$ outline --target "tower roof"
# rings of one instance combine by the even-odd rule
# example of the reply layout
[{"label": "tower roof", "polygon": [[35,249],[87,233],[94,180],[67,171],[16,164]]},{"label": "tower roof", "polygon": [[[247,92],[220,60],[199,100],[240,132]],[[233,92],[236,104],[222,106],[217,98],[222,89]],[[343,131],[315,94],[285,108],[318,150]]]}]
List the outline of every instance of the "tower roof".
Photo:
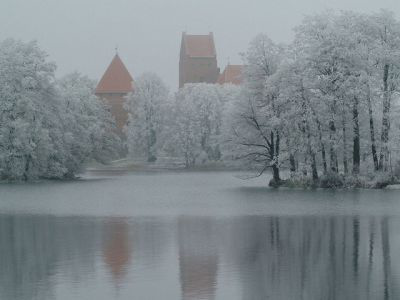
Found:
[{"label": "tower roof", "polygon": [[107,69],[103,76],[99,82],[95,90],[96,94],[105,93],[128,93],[133,91],[133,79],[118,54],[116,54]]},{"label": "tower roof", "polygon": [[183,50],[187,56],[192,57],[216,57],[216,50],[214,40],[213,33],[206,35],[188,35],[185,33],[183,33],[182,38]]},{"label": "tower roof", "polygon": [[243,70],[244,66],[242,65],[229,65],[231,64],[227,65],[223,73],[219,75],[218,82],[220,84],[230,83],[234,84],[239,85],[241,84],[243,80],[242,75],[243,77]]}]

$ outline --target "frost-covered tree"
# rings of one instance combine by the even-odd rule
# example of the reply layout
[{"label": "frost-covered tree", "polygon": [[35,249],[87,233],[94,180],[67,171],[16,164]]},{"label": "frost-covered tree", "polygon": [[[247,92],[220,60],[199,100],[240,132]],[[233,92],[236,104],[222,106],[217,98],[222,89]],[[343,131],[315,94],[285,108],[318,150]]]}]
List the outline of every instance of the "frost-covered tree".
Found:
[{"label": "frost-covered tree", "polygon": [[11,180],[35,178],[44,174],[54,177],[60,177],[66,170],[61,161],[53,155],[56,145],[55,138],[60,136],[62,129],[58,123],[59,111],[59,104],[54,87],[54,75],[55,65],[46,61],[46,54],[40,50],[35,42],[25,43],[9,39],[0,43],[0,173],[2,178]]},{"label": "frost-covered tree", "polygon": [[187,168],[196,165],[196,160],[200,154],[201,132],[200,123],[197,117],[197,112],[191,98],[184,95],[184,92],[181,91],[176,94],[170,116],[172,118],[170,121],[171,126],[170,127],[168,143],[166,145],[167,152],[171,155],[183,158]]},{"label": "frost-covered tree", "polygon": [[374,14],[368,17],[367,26],[364,27],[364,34],[369,35],[374,42],[374,49],[373,56],[375,63],[377,79],[380,84],[380,91],[379,96],[382,101],[382,112],[381,135],[380,141],[381,145],[378,168],[380,170],[387,171],[389,167],[390,155],[390,138],[392,102],[395,95],[399,93],[400,83],[400,22],[394,18],[393,13],[386,11],[381,11],[380,13]]},{"label": "frost-covered tree", "polygon": [[289,159],[289,164],[292,175],[298,170],[299,161],[303,162],[301,170],[306,175],[310,169],[313,180],[318,180],[317,159],[317,154],[319,149],[322,154],[322,159],[324,167],[324,171],[326,171],[325,151],[323,137],[320,124],[321,124],[319,113],[322,109],[310,88],[310,83],[304,73],[304,61],[295,55],[290,59],[289,57],[279,68],[275,76],[275,84],[279,86],[280,93],[278,99],[282,106],[281,120],[282,124],[282,139],[281,160]]},{"label": "frost-covered tree", "polygon": [[184,158],[186,167],[191,167],[197,164],[220,161],[223,157],[222,148],[224,136],[223,131],[224,110],[228,105],[235,93],[230,85],[224,86],[200,83],[201,84],[187,84],[176,93],[171,106],[170,114],[168,141],[165,148],[167,152],[171,155]]},{"label": "frost-covered tree", "polygon": [[122,148],[120,138],[116,133],[115,123],[107,106],[103,101],[94,95],[95,82],[86,77],[76,72],[65,76],[57,81],[57,87],[58,93],[61,98],[61,119],[63,123],[64,148],[63,151],[66,151],[66,161],[69,170],[79,170],[87,160],[95,160],[103,163],[113,158],[117,157]]},{"label": "frost-covered tree", "polygon": [[[329,178],[350,177],[350,173],[356,175],[371,170],[388,172],[392,161],[398,160],[399,137],[399,111],[398,106],[400,75],[400,24],[391,13],[383,11],[377,14],[358,14],[350,12],[333,13],[329,12],[306,17],[295,30],[295,39],[293,43],[285,47],[278,46],[265,36],[260,35],[253,40],[244,56],[246,64],[245,82],[242,93],[233,109],[230,122],[233,129],[231,136],[236,142],[235,150],[238,157],[259,164],[261,172],[271,167],[274,175],[274,183],[279,182],[279,167],[289,168],[292,175],[299,174],[306,177],[310,174],[314,183]],[[394,121],[396,131],[391,130]]]},{"label": "frost-covered tree", "polygon": [[[346,64],[344,60],[343,42],[342,37],[335,28],[336,23],[334,14],[328,13],[307,17],[303,22],[296,30],[296,42],[304,59],[308,77],[312,81],[315,94],[323,104],[326,113],[324,116],[329,135],[328,143],[330,171],[336,173],[339,171],[339,162],[338,151],[340,138],[345,140],[345,131],[343,137],[340,133],[340,124],[346,123],[345,116],[343,108],[345,99],[344,98],[342,87],[345,80]],[[346,167],[347,160],[344,159]]]},{"label": "frost-covered tree", "polygon": [[[302,25],[298,27],[296,41],[302,50],[302,54],[308,63],[306,68],[309,74],[314,78],[315,88],[320,94],[329,109],[329,147],[331,171],[338,172],[338,145],[342,144],[342,162],[344,173],[348,172],[347,152],[349,151],[348,139],[350,131],[353,136],[352,155],[353,161],[353,173],[357,174],[360,168],[361,144],[361,134],[360,123],[364,116],[359,109],[368,108],[371,146],[371,152],[375,169],[387,169],[389,157],[390,102],[398,86],[399,24],[390,13],[384,12],[372,15],[361,15],[348,12],[339,14],[327,13],[306,18]],[[382,118],[379,162],[376,136],[376,122],[379,112],[374,111],[373,104],[381,103],[382,111]]]},{"label": "frost-covered tree", "polygon": [[116,146],[117,142],[114,138],[108,113],[102,105],[93,94],[93,82],[76,74],[70,75],[57,83],[54,76],[55,64],[46,61],[47,55],[37,46],[36,42],[25,43],[10,39],[0,42],[0,178],[7,180],[28,180],[40,178],[61,178],[72,177],[81,170],[84,162],[94,159],[106,159],[112,151],[110,146]]},{"label": "frost-covered tree", "polygon": [[277,71],[282,58],[283,49],[274,43],[266,35],[258,35],[251,43],[248,50],[244,55],[246,65],[245,72],[245,85],[240,103],[238,103],[237,110],[232,117],[235,120],[233,132],[237,139],[238,157],[258,163],[261,169],[260,174],[271,167],[274,181],[278,185],[280,181],[280,155],[282,128],[282,120],[281,115],[283,112],[281,103],[279,101],[279,85],[276,85],[276,79],[274,75]]},{"label": "frost-covered tree", "polygon": [[160,77],[152,73],[145,73],[136,80],[135,85],[135,91],[128,96],[126,107],[129,115],[128,119],[128,123],[125,130],[127,136],[129,152],[134,156],[145,157],[148,162],[152,162],[156,161],[160,150],[163,144],[163,126],[169,94],[168,90]]}]

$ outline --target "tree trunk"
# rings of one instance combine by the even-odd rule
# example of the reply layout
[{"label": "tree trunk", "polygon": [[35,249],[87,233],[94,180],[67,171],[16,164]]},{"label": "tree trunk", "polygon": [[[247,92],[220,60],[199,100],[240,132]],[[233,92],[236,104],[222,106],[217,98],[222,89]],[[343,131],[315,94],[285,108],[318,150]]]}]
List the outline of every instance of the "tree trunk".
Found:
[{"label": "tree trunk", "polygon": [[25,164],[25,168],[24,175],[23,174],[24,181],[27,181],[29,178],[28,174],[30,170],[30,166],[32,158],[30,154],[28,155],[27,155]]},{"label": "tree trunk", "polygon": [[280,177],[280,173],[279,168],[275,163],[272,165],[273,175],[273,179],[276,185],[279,185],[281,181]]},{"label": "tree trunk", "polygon": [[317,119],[317,124],[319,137],[319,141],[321,149],[321,153],[323,166],[323,172],[325,176],[327,173],[327,165],[326,154],[325,145],[322,138],[322,133],[321,124],[318,118]]},{"label": "tree trunk", "polygon": [[323,165],[323,170],[325,176],[327,173],[327,168],[326,153],[325,146],[323,142],[321,140],[321,153]]},{"label": "tree trunk", "polygon": [[314,152],[312,152],[311,157],[312,176],[313,180],[316,181],[318,180],[318,173],[317,169],[316,156]]},{"label": "tree trunk", "polygon": [[330,122],[329,120],[330,139],[330,150],[329,148],[330,154],[330,168],[332,172],[337,173],[338,173],[338,164],[337,153],[336,153],[334,137],[336,134],[336,127],[333,120],[331,120]]},{"label": "tree trunk", "polygon": [[326,175],[327,173],[327,165],[326,154],[325,145],[323,141],[322,134],[321,122],[319,120],[316,114],[314,109],[311,108],[317,124],[318,134],[320,147],[321,153],[322,162],[323,166],[323,174]]},{"label": "tree trunk", "polygon": [[291,177],[293,177],[296,172],[296,163],[294,155],[291,153],[289,158],[290,164],[290,169]]},{"label": "tree trunk", "polygon": [[311,161],[312,177],[314,181],[317,181],[318,179],[318,174],[316,161],[316,157],[315,153],[312,148],[311,141],[311,134],[309,124],[307,120],[305,120],[306,124],[307,138],[308,150],[309,156],[310,154]]},{"label": "tree trunk", "polygon": [[274,166],[276,167],[276,172],[274,169],[274,178],[278,184],[282,180],[280,179],[279,166],[279,162],[280,144],[280,136],[279,132],[276,132],[275,152]]},{"label": "tree trunk", "polygon": [[[296,161],[295,156],[293,152],[292,146],[290,145],[290,141],[288,137],[286,140],[286,146],[289,152],[289,163],[290,175],[292,178],[295,174],[296,170]],[[286,135],[289,136],[289,132],[286,132]]]},{"label": "tree trunk", "polygon": [[383,82],[384,90],[383,109],[382,120],[381,143],[381,147],[379,163],[379,170],[387,171],[389,162],[389,149],[388,145],[389,141],[390,121],[390,105],[391,107],[390,94],[388,85],[389,69],[389,65],[385,63],[384,69]]},{"label": "tree trunk", "polygon": [[279,185],[281,181],[280,177],[279,162],[279,144],[280,142],[279,137],[279,133],[276,133],[276,139],[275,136],[274,131],[271,131],[270,137],[271,141],[270,150],[270,156],[272,159],[272,165],[271,165],[273,173],[273,181],[272,185],[275,186],[279,186]]},{"label": "tree trunk", "polygon": [[312,177],[314,181],[318,181],[318,175],[316,161],[316,155],[313,149],[312,150],[311,137],[311,132],[310,128],[309,121],[307,118],[307,113],[309,110],[307,99],[304,94],[304,89],[302,89],[302,93],[303,103],[302,107],[303,113],[303,126],[307,136],[307,150],[309,156],[310,154],[311,161]]},{"label": "tree trunk", "polygon": [[[346,127],[346,123],[345,116],[343,115],[342,125],[343,143],[343,160],[344,174],[347,175],[348,173],[348,168],[347,151],[347,144]],[[344,114],[344,112],[342,113]]]},{"label": "tree trunk", "polygon": [[359,101],[357,97],[354,97],[353,106],[353,159],[353,168],[352,173],[355,174],[359,174],[360,170],[360,142],[359,121],[359,114],[358,109]]},{"label": "tree trunk", "polygon": [[368,86],[368,91],[367,100],[368,104],[369,120],[370,130],[371,148],[371,152],[373,160],[374,166],[375,171],[378,171],[379,167],[377,151],[376,146],[376,142],[374,125],[373,112],[371,98],[371,93],[369,85]]},{"label": "tree trunk", "polygon": [[147,161],[150,162],[155,162],[157,159],[154,147],[155,147],[156,141],[156,131],[152,128],[149,133],[147,149]]}]

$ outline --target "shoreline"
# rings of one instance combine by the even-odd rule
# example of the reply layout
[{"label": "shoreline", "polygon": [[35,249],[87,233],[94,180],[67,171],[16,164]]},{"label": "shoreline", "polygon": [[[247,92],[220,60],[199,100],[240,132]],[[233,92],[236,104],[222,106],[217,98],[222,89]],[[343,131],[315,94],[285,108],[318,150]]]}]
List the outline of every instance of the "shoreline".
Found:
[{"label": "shoreline", "polygon": [[381,190],[385,189],[400,190],[400,182],[398,178],[389,174],[379,174],[375,177],[365,175],[351,176],[347,176],[340,174],[332,175],[323,175],[317,180],[307,177],[298,177],[283,179],[280,183],[276,184],[273,180],[270,181],[269,186],[277,188],[281,187],[290,188],[319,189],[337,190],[366,189],[372,189]]},{"label": "shoreline", "polygon": [[[122,175],[130,173],[185,173],[208,172],[238,172],[247,173],[247,176],[242,176],[241,180],[249,180],[253,178],[258,177],[254,169],[246,169],[235,166],[226,166],[221,162],[209,164],[199,165],[187,168],[181,163],[167,164],[161,162],[151,163],[124,158],[105,164],[93,162],[86,165],[82,172],[73,177],[60,179],[40,178],[30,181],[13,181],[1,180],[0,184],[15,183],[36,183],[45,181],[58,182],[67,182],[84,180],[86,174],[95,175],[105,173],[117,175]],[[400,190],[400,182],[399,178],[393,175],[384,173],[372,174],[362,174],[355,176],[352,175],[334,174],[321,175],[315,182],[310,177],[299,174],[290,176],[289,170],[281,170],[281,174],[285,177],[277,185],[269,175],[265,181],[265,187],[277,189],[281,188],[288,189],[323,190],[355,190],[359,189],[372,190]]]}]

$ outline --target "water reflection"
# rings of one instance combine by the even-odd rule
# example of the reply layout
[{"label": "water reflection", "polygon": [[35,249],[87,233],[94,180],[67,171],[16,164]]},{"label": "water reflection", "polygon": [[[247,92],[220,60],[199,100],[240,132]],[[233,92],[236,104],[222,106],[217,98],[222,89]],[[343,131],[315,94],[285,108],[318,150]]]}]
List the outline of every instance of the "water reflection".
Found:
[{"label": "water reflection", "polygon": [[242,297],[248,299],[377,299],[399,299],[398,290],[398,278],[392,275],[394,271],[398,275],[398,260],[395,265],[391,260],[391,254],[393,250],[390,244],[391,237],[398,243],[398,238],[391,234],[391,226],[398,226],[398,220],[390,220],[385,216],[378,221],[373,218],[343,217],[308,217],[264,218],[260,217],[244,222],[236,222],[233,228],[231,251],[232,265],[240,264],[240,281],[242,285]]},{"label": "water reflection", "polygon": [[0,215],[0,299],[54,299],[54,277],[62,272],[66,280],[72,281],[78,284],[87,280],[89,276],[95,269],[95,254],[98,248],[96,241],[98,237],[98,231],[93,224],[85,222],[78,218],[59,218],[47,216],[30,216],[22,215],[16,216]]},{"label": "water reflection", "polygon": [[116,283],[119,284],[122,280],[129,266],[130,259],[131,255],[131,247],[129,239],[128,230],[128,226],[123,219],[113,219],[105,224],[104,232],[105,236],[104,246],[103,251],[104,260],[109,268]]},{"label": "water reflection", "polygon": [[[399,219],[393,217],[323,216],[279,216],[205,217],[192,217],[184,216],[162,220],[155,218],[106,218],[38,216],[22,215],[0,215],[0,299],[97,299],[162,299],[197,299],[400,299],[399,290],[400,260],[396,257],[400,247],[400,241],[397,229],[400,224]],[[122,288],[115,294],[115,283]]]},{"label": "water reflection", "polygon": [[204,299],[209,300],[215,299],[216,282],[218,266],[217,238],[217,230],[215,222],[210,218],[186,217],[180,217],[178,221],[179,264],[180,270],[180,278],[182,294],[182,300]]}]

